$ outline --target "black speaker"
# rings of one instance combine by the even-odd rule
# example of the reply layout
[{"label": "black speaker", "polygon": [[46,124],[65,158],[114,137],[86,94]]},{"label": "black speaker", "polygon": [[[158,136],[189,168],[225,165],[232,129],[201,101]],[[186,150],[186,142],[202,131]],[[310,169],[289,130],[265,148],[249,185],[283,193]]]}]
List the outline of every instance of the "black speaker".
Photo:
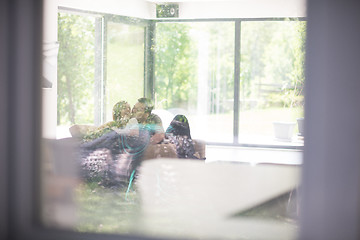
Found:
[{"label": "black speaker", "polygon": [[177,4],[171,3],[173,4],[160,4],[156,5],[156,14],[157,18],[175,18],[179,17],[179,5]]}]

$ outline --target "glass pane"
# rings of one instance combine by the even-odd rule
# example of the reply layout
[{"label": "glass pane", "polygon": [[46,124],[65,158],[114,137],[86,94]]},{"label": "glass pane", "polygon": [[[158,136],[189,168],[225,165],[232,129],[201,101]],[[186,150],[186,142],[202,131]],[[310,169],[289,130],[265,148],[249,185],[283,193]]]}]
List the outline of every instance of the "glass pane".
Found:
[{"label": "glass pane", "polygon": [[[297,119],[303,117],[303,103],[305,36],[305,22],[297,21],[249,21],[241,23],[241,59],[240,68],[241,72],[240,79],[240,111],[239,142],[246,143],[292,145],[303,145],[302,137],[298,130]],[[282,133],[275,135],[274,129],[275,125],[284,128]]]},{"label": "glass pane", "polygon": [[70,136],[68,130],[71,125],[76,124],[94,124],[94,69],[95,47],[95,18],[90,16],[85,16],[63,13],[59,13],[58,18],[58,34],[59,50],[58,55],[57,78],[57,138],[67,137]]},{"label": "glass pane", "polygon": [[122,100],[126,100],[133,106],[136,102],[138,98],[143,97],[144,93],[144,27],[139,26],[113,22],[107,22],[107,56],[106,60],[107,64],[106,75],[106,122],[112,120],[112,111],[114,104]]},{"label": "glass pane", "polygon": [[163,126],[167,126],[173,116],[177,114],[183,114],[188,117],[193,138],[199,138],[211,142],[233,142],[233,102],[234,70],[234,22],[193,22],[191,23],[157,23],[156,28],[156,37],[155,88],[156,108],[164,110],[157,112],[169,118]]}]

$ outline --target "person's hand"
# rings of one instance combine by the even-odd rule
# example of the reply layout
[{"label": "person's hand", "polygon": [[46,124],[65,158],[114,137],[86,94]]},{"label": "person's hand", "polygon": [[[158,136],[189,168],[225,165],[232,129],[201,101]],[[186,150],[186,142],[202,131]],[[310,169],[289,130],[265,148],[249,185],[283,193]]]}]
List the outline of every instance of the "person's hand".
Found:
[{"label": "person's hand", "polygon": [[150,144],[157,144],[164,140],[165,134],[163,133],[155,133],[150,139]]},{"label": "person's hand", "polygon": [[123,135],[135,136],[139,136],[139,130],[138,128],[126,129],[121,129],[113,127],[112,130],[113,130],[119,134],[120,135],[125,134]]}]

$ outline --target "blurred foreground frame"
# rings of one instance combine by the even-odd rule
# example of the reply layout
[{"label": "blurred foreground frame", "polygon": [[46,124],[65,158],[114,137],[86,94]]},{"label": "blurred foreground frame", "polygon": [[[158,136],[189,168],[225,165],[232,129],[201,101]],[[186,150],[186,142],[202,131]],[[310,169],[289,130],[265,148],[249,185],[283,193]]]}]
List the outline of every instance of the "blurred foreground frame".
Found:
[{"label": "blurred foreground frame", "polygon": [[42,144],[41,179],[41,220],[43,225],[49,227],[56,227],[64,229],[71,229],[77,224],[77,214],[76,189],[81,182],[80,175],[80,157],[78,143],[73,139],[63,139],[59,140],[49,139],[43,139]]}]

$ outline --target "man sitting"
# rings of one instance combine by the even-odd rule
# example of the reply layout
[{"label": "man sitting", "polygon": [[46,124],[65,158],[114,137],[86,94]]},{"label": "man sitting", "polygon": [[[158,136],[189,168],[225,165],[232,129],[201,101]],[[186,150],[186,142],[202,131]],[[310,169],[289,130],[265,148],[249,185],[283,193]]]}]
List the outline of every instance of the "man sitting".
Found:
[{"label": "man sitting", "polygon": [[165,136],[165,135],[162,123],[160,117],[150,112],[153,110],[154,106],[151,100],[147,98],[139,98],[137,103],[134,106],[132,110],[132,117],[136,118],[139,124],[140,124],[144,125],[146,129],[150,132],[150,143],[152,144],[156,144],[162,142]]}]

